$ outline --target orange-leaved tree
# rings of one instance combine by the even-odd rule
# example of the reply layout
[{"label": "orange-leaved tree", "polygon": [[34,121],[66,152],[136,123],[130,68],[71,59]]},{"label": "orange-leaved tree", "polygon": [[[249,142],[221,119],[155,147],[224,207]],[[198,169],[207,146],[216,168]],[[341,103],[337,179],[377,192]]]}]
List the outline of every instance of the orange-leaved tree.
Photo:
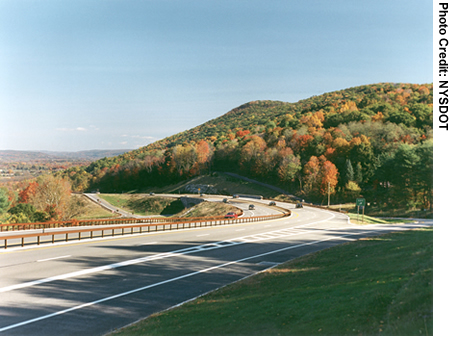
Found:
[{"label": "orange-leaved tree", "polygon": [[213,153],[212,147],[210,146],[208,142],[204,140],[200,140],[196,145],[196,148],[197,162],[200,172],[204,169],[206,169],[209,167]]},{"label": "orange-leaved tree", "polygon": [[335,188],[338,182],[338,171],[335,165],[324,156],[323,155],[318,158],[315,156],[311,156],[310,160],[305,165],[303,170],[304,174],[303,179],[303,185],[304,193],[312,197],[322,197],[328,194],[328,185],[330,189],[330,194],[335,194]]},{"label": "orange-leaved tree", "polygon": [[320,164],[319,159],[315,156],[311,156],[309,161],[305,165],[303,171],[304,171],[303,180],[303,188],[306,195],[314,195],[318,194],[318,190],[316,182],[319,180]]},{"label": "orange-leaved tree", "polygon": [[338,171],[335,165],[331,162],[327,160],[325,161],[324,161],[321,167],[321,171],[320,174],[321,176],[320,193],[324,196],[328,194],[328,190],[329,191],[331,195],[335,193],[335,188],[338,182]]},{"label": "orange-leaved tree", "polygon": [[35,195],[38,185],[39,184],[35,181],[31,182],[30,182],[26,188],[19,192],[19,202],[22,203],[29,203],[30,198]]},{"label": "orange-leaved tree", "polygon": [[53,220],[58,220],[65,219],[66,213],[70,206],[71,189],[71,185],[69,181],[63,178],[55,177],[52,175],[38,176],[38,183],[35,194],[30,197],[29,201],[37,210],[47,212]]}]

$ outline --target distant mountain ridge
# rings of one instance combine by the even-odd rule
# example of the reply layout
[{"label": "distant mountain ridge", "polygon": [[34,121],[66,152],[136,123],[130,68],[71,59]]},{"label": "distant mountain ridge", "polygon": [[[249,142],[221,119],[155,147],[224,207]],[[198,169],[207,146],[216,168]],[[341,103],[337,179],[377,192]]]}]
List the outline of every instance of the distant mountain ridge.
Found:
[{"label": "distant mountain ridge", "polygon": [[0,162],[14,162],[21,161],[19,162],[36,161],[61,160],[96,160],[101,159],[107,157],[112,157],[120,155],[127,152],[132,151],[129,149],[119,149],[117,150],[91,150],[71,152],[45,151],[27,151],[5,150],[0,150]]}]

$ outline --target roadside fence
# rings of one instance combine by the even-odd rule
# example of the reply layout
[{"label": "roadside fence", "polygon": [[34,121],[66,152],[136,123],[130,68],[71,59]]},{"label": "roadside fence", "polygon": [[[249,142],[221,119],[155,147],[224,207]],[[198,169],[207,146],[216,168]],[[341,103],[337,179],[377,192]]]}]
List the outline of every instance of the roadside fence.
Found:
[{"label": "roadside fence", "polygon": [[[140,233],[146,233],[202,227],[218,226],[232,224],[255,222],[271,220],[288,216],[292,213],[289,210],[283,209],[283,213],[270,215],[232,218],[216,217],[190,218],[167,218],[169,219],[153,218],[108,219],[98,220],[83,220],[59,221],[38,223],[16,224],[1,225],[3,233],[0,236],[0,242],[3,241],[5,249],[9,247],[23,247],[27,245],[39,245],[45,243],[65,242],[84,239],[89,239],[109,237],[113,237],[117,235],[128,235]],[[74,228],[82,225],[85,228]],[[7,230],[3,229],[9,226]],[[19,233],[16,231],[23,231]]]}]

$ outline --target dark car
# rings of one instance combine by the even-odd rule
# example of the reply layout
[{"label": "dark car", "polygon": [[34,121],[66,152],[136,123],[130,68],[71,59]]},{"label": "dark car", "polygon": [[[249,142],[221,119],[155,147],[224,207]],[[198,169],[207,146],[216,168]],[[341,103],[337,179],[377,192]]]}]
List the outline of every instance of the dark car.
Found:
[{"label": "dark car", "polygon": [[226,218],[237,218],[238,216],[237,214],[233,212],[230,212],[226,214],[225,217]]},{"label": "dark car", "polygon": [[269,206],[276,206],[276,203],[273,201],[272,200],[269,204]]},{"label": "dark car", "polygon": [[303,204],[300,202],[296,204],[296,208],[303,208]]},{"label": "dark car", "polygon": [[255,208],[256,207],[252,204],[249,205],[249,210],[254,210]]}]

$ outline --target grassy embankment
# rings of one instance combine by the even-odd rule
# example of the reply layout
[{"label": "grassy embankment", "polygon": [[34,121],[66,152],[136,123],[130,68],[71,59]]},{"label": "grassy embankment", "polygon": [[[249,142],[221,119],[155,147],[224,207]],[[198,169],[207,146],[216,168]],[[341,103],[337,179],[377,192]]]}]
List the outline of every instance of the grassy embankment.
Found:
[{"label": "grassy embankment", "polygon": [[194,206],[187,212],[182,203],[178,198],[168,198],[138,194],[102,194],[98,196],[112,205],[134,214],[146,216],[147,215],[164,215],[192,217],[216,216],[223,215],[230,211],[238,211],[236,207],[227,204],[214,202],[204,202]]},{"label": "grassy embankment", "polygon": [[432,228],[383,235],[341,245],[302,257],[210,293],[178,307],[152,316],[136,324],[115,333],[119,335],[433,335],[432,292],[433,257]]},{"label": "grassy embankment", "polygon": [[77,198],[79,203],[83,206],[80,210],[79,214],[74,217],[79,220],[92,219],[101,219],[118,217],[118,215],[114,214],[93,202],[81,195],[74,194],[71,198]]},{"label": "grassy embankment", "polygon": [[[429,219],[433,218],[433,210],[419,210],[415,209],[399,208],[395,209],[386,207],[381,208],[375,205],[367,205],[364,212],[366,216],[377,217],[388,217],[411,218],[425,218]],[[349,213],[357,213],[356,205],[354,201],[353,203],[337,204],[329,207],[336,209],[340,209]],[[362,210],[360,208],[360,215],[362,214]]]},{"label": "grassy embankment", "polygon": [[347,213],[347,214],[350,218],[351,223],[356,224],[386,224],[393,223],[391,224],[398,223],[410,223],[414,222],[414,220],[402,219],[384,219],[373,217],[370,216],[352,213]]},{"label": "grassy embankment", "polygon": [[169,215],[176,214],[184,210],[184,206],[180,200],[176,198],[165,198],[139,194],[100,194],[99,197],[105,200],[112,205],[125,211],[139,215]]}]

